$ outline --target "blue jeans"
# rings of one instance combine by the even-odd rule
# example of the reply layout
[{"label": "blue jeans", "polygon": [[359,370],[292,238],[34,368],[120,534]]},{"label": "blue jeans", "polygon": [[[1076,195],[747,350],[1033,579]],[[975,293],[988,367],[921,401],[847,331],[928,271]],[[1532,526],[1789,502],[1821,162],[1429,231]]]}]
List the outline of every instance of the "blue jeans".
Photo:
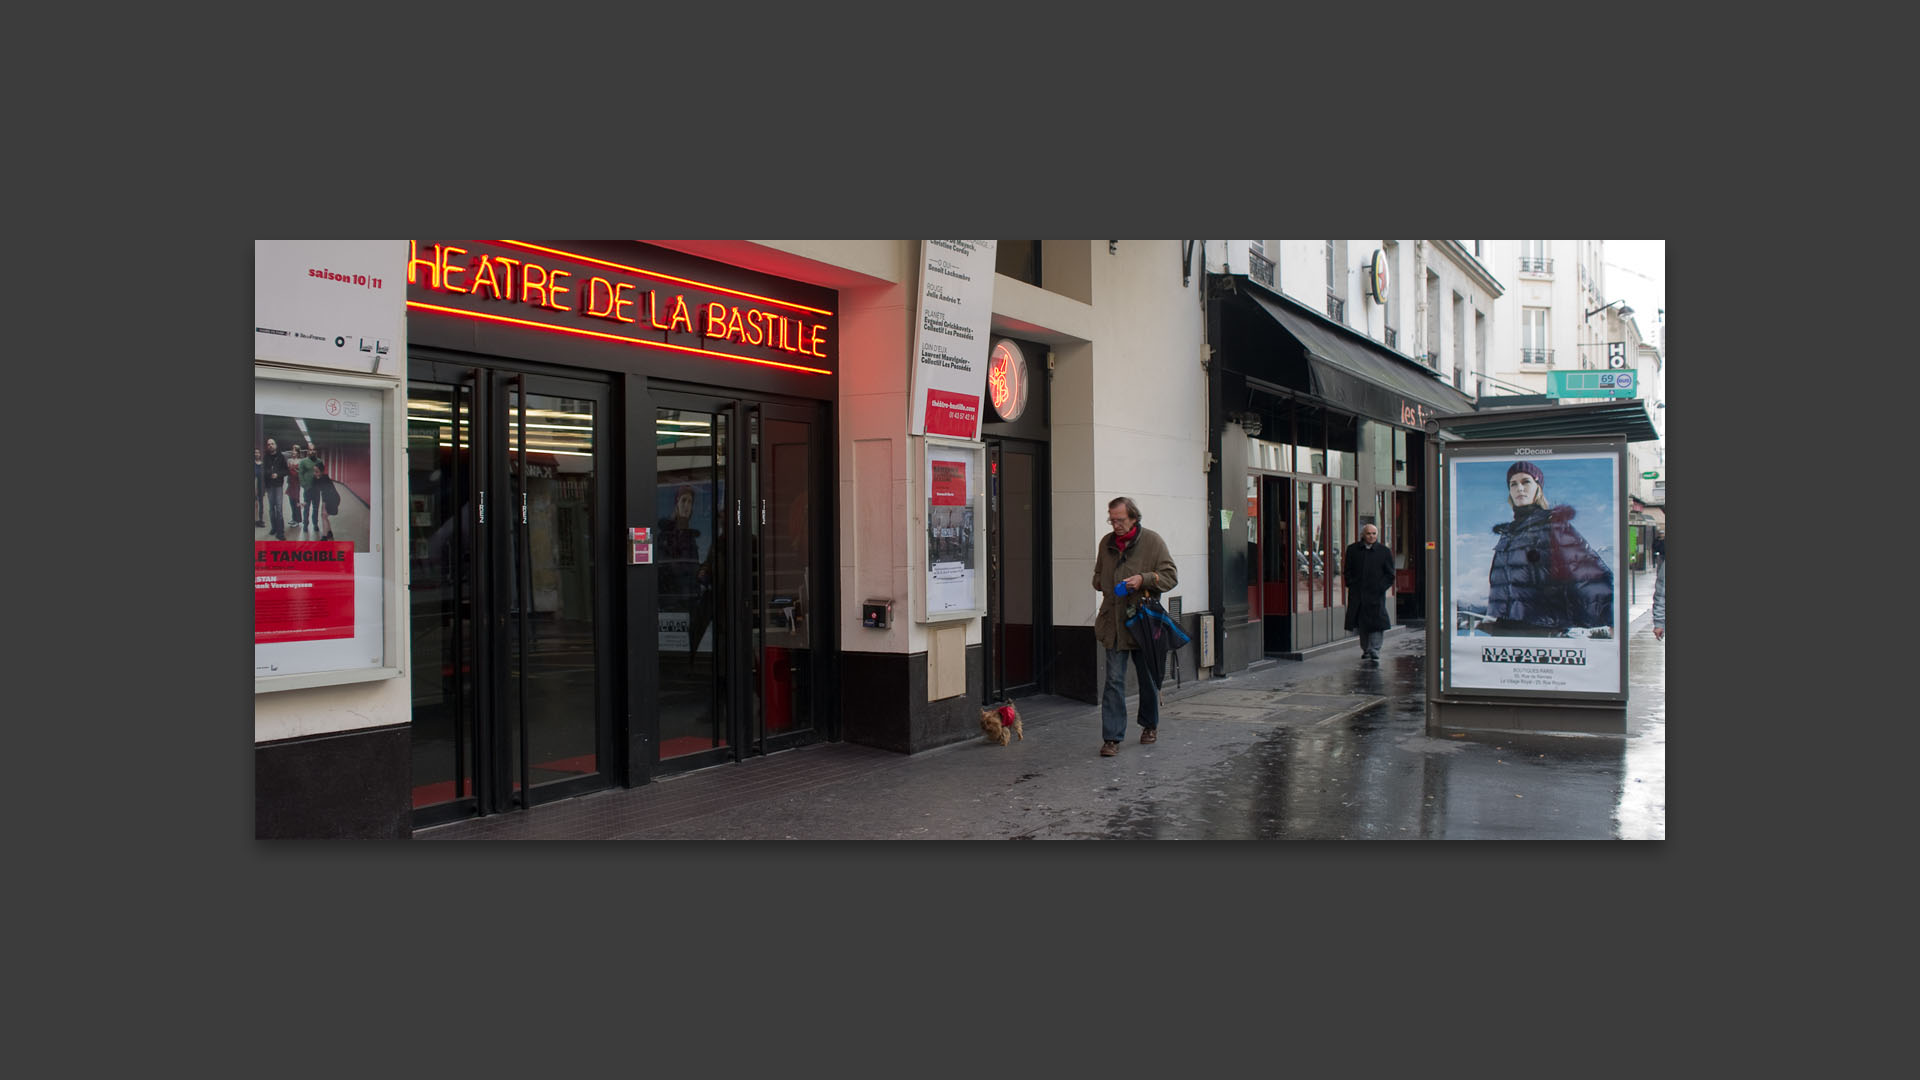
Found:
[{"label": "blue jeans", "polygon": [[1102,737],[1104,741],[1123,742],[1127,728],[1125,693],[1126,674],[1130,656],[1140,692],[1138,719],[1143,728],[1158,728],[1158,690],[1146,668],[1143,654],[1138,650],[1118,650],[1106,649],[1106,677],[1102,700]]},{"label": "blue jeans", "polygon": [[1382,644],[1384,636],[1384,631],[1377,631],[1367,632],[1363,631],[1358,634],[1363,654],[1377,655]]}]

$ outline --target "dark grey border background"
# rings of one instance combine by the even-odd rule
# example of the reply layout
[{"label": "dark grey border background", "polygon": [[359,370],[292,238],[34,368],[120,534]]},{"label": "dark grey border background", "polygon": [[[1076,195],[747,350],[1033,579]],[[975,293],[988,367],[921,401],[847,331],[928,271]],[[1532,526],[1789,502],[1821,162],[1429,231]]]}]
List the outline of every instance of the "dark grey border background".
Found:
[{"label": "dark grey border background", "polygon": [[[1806,685],[1823,654],[1787,625],[1772,562],[1791,538],[1749,543],[1757,513],[1806,499],[1852,452],[1801,455],[1777,439],[1823,441],[1774,409],[1809,359],[1865,356],[1777,302],[1740,269],[1798,259],[1805,247],[1777,224],[1781,195],[1826,160],[1769,153],[1771,110],[1709,114],[1684,26],[1586,23],[1608,54],[1566,58],[1606,88],[1606,103],[1568,112],[1561,94],[1517,94],[1514,65],[1490,60],[1481,76],[1422,37],[1432,25],[1386,21],[1349,54],[1301,15],[1269,29],[1289,50],[1280,74],[1250,93],[1267,52],[1159,37],[1146,49],[1034,10],[1019,30],[1030,56],[1061,56],[1044,79],[976,79],[965,123],[920,114],[925,44],[870,43],[883,29],[790,11],[731,41],[727,80],[711,79],[697,24],[517,23],[512,44],[440,11],[383,55],[359,27],[275,26],[208,68],[133,57],[114,74],[130,92],[37,182],[66,177],[29,246],[50,255],[51,281],[96,283],[106,254],[142,256],[146,273],[67,292],[44,324],[16,328],[18,345],[86,396],[87,417],[27,415],[20,427],[57,459],[78,463],[107,441],[159,440],[166,468],[122,502],[93,484],[60,485],[60,546],[92,588],[57,574],[22,574],[19,617],[43,620],[21,649],[19,751],[37,762],[96,760],[105,768],[29,770],[24,844],[58,877],[23,890],[56,902],[21,950],[43,988],[118,1020],[102,1055],[150,1066],[185,1031],[219,1022],[224,1059],[284,1063],[289,1074],[447,1066],[479,1043],[498,1068],[891,1059],[928,1074],[1001,1069],[1037,1044],[1074,1043],[1095,1067],[1119,1053],[1148,1069],[1487,1061],[1489,1035],[1502,1059],[1628,1067],[1750,1005],[1761,945],[1819,888],[1852,836],[1809,811],[1851,775],[1803,776],[1821,698]],[[232,571],[244,551],[194,542],[230,498],[204,477],[248,438],[251,239],[262,236],[363,236],[508,227],[595,236],[1179,235],[1436,233],[1670,235],[1674,489],[1670,840],[1662,844],[566,845],[255,844],[251,836],[251,687],[219,658],[246,650],[249,589]],[[688,108],[688,87],[723,112],[813,117],[778,154],[771,120],[720,164]],[[514,65],[479,62],[501,51],[565,64],[577,83],[558,96],[512,93]],[[1046,162],[1006,184],[989,168],[1011,148]],[[1262,101],[1322,102],[1310,123],[1278,123]],[[1708,627],[1764,617],[1774,641],[1735,640]],[[477,81],[431,93],[448,56]],[[130,549],[165,555],[108,584]],[[1367,55],[1425,58],[1387,79]],[[1556,154],[1536,134],[1580,123]],[[844,46],[806,53],[807,31]],[[1564,1042],[1572,1022],[1607,1034]]]}]

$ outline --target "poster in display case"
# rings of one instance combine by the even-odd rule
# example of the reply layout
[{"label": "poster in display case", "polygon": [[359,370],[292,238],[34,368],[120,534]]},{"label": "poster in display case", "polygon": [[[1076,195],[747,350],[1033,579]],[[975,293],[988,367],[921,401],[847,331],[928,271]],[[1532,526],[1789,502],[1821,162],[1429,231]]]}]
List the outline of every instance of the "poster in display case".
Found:
[{"label": "poster in display case", "polygon": [[389,414],[395,395],[391,382],[258,366],[255,371],[253,524],[255,673],[257,690],[397,675],[387,644],[390,605],[396,603],[388,549],[386,501],[391,458]]},{"label": "poster in display case", "polygon": [[1549,440],[1445,445],[1444,616],[1448,651],[1442,690],[1548,698],[1624,696],[1626,683],[1624,562],[1624,441]]},{"label": "poster in display case", "polygon": [[917,578],[919,607],[924,622],[982,617],[986,610],[984,559],[984,443],[927,436],[922,439],[922,518],[924,541],[924,564]]}]

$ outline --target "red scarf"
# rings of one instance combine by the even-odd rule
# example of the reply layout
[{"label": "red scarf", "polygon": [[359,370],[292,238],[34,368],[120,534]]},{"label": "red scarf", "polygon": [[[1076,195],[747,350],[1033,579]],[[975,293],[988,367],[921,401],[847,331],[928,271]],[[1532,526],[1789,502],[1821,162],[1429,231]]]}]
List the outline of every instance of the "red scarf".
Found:
[{"label": "red scarf", "polygon": [[1123,556],[1126,548],[1130,544],[1137,538],[1141,525],[1137,523],[1130,531],[1122,534],[1113,534],[1116,551]]}]

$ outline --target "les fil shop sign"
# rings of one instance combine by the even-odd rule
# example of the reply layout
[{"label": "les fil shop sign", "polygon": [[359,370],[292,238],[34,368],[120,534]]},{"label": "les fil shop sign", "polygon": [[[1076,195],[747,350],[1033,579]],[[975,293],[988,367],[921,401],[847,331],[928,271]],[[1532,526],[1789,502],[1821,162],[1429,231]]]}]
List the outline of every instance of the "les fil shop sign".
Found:
[{"label": "les fil shop sign", "polygon": [[832,375],[835,323],[832,310],[668,274],[646,266],[642,260],[619,262],[520,241],[448,242],[409,241],[406,277],[409,310],[505,324],[683,354],[824,375]]}]

